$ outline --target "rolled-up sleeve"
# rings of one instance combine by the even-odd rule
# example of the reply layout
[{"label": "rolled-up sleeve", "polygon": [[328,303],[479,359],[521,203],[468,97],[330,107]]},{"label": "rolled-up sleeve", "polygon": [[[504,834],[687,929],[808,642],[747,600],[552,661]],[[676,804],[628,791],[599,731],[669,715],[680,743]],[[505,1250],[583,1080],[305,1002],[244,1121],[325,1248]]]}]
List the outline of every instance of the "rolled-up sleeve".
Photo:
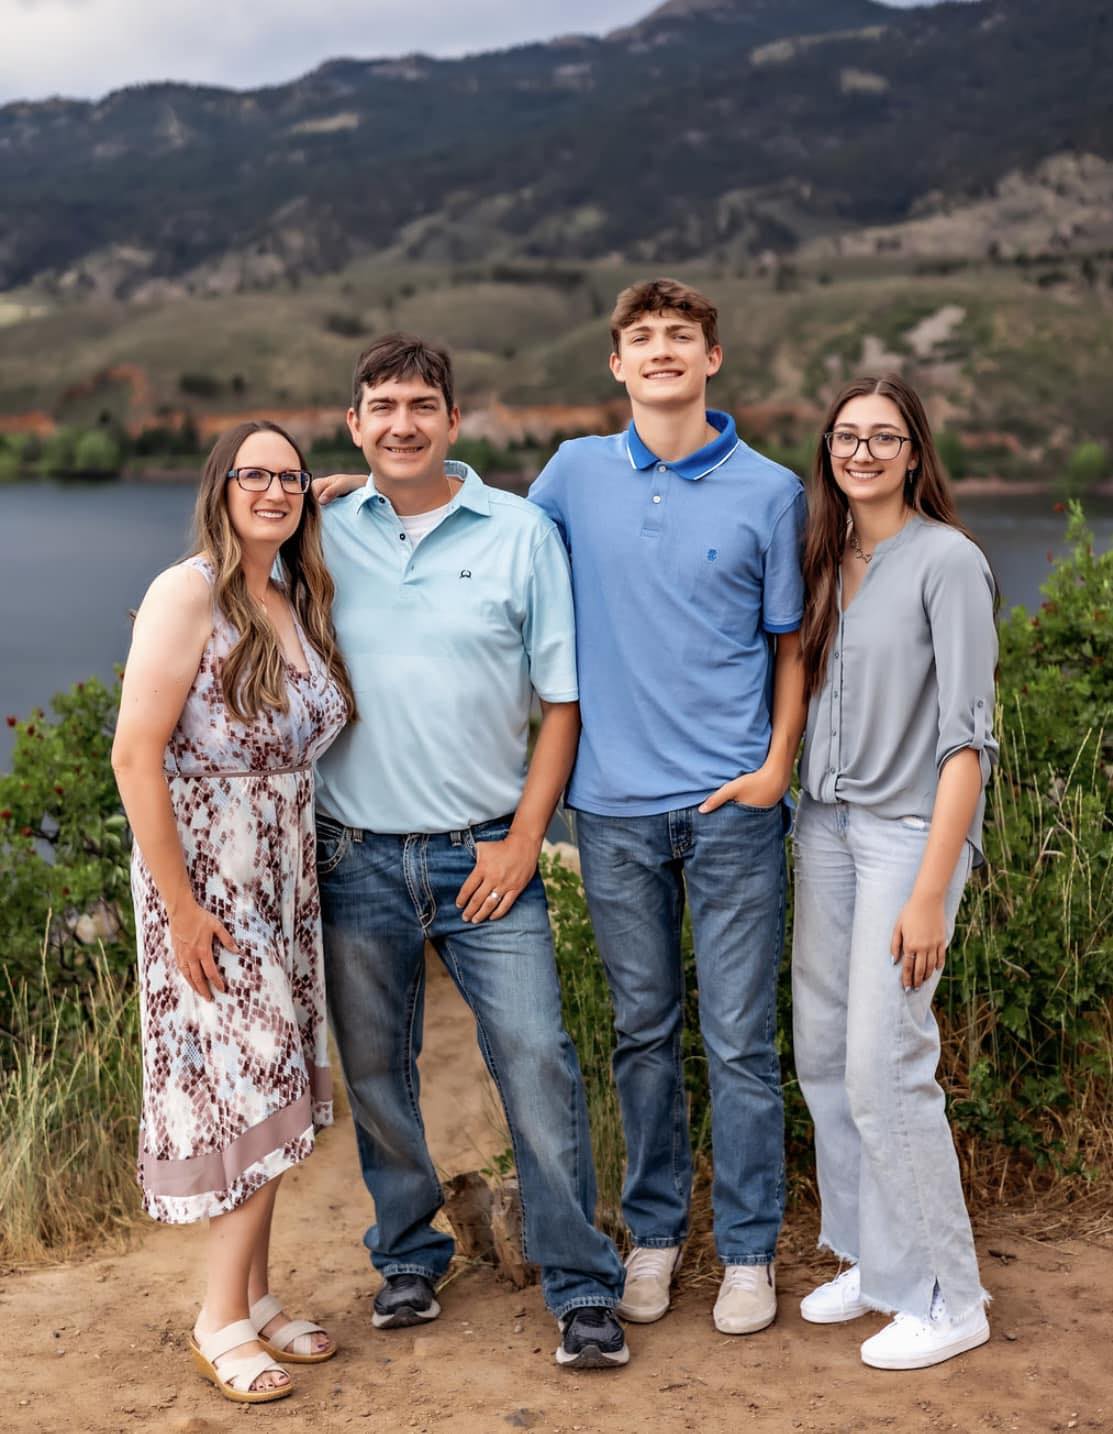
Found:
[{"label": "rolled-up sleeve", "polygon": [[935,660],[939,702],[936,764],[939,771],[954,754],[969,747],[979,754],[983,785],[988,781],[1000,750],[993,734],[995,703],[994,678],[998,648],[994,612],[994,580],[985,557],[974,543],[964,539],[934,568],[924,592]]},{"label": "rolled-up sleeve", "polygon": [[569,560],[557,528],[545,519],[544,529],[534,548],[529,577],[523,633],[532,686],[541,699],[552,702],[572,702],[578,699],[575,627]]}]

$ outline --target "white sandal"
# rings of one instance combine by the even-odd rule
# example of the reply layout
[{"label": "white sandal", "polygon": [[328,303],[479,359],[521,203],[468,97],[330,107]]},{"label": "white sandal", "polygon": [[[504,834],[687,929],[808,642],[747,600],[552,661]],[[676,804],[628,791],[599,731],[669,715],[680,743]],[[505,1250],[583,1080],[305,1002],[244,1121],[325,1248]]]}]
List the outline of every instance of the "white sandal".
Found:
[{"label": "white sandal", "polygon": [[237,1347],[258,1341],[257,1331],[249,1319],[233,1322],[214,1332],[199,1336],[196,1329],[191,1336],[189,1347],[198,1371],[215,1385],[224,1397],[232,1402],[255,1403],[269,1402],[289,1396],[294,1388],[292,1381],[272,1388],[255,1391],[250,1387],[263,1373],[271,1371],[288,1374],[269,1353],[230,1358],[228,1353]]},{"label": "white sandal", "polygon": [[317,1332],[331,1338],[321,1326],[306,1320],[292,1320],[280,1326],[272,1335],[264,1337],[261,1332],[264,1327],[282,1312],[282,1305],[276,1297],[269,1293],[250,1306],[250,1318],[259,1341],[272,1356],[288,1362],[310,1364],[323,1362],[335,1356],[338,1350],[334,1341],[329,1348],[322,1351],[313,1350],[310,1337]]}]

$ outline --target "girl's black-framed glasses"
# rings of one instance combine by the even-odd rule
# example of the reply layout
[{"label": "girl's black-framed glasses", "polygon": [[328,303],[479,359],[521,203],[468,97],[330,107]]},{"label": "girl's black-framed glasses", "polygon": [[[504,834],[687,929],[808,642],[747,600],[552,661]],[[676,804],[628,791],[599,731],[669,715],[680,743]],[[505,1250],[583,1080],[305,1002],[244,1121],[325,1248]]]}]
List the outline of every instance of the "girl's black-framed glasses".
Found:
[{"label": "girl's black-framed glasses", "polygon": [[244,491],[259,493],[268,491],[273,480],[277,478],[283,491],[289,494],[304,494],[309,488],[312,481],[312,474],[304,470],[286,470],[278,472],[258,467],[244,467],[229,469],[225,477],[235,480]]},{"label": "girl's black-framed glasses", "polygon": [[851,431],[837,429],[824,434],[826,445],[832,456],[842,459],[853,459],[857,454],[861,445],[865,444],[868,453],[877,461],[890,461],[899,455],[905,443],[912,443],[911,438],[891,432],[881,432],[863,438]]}]

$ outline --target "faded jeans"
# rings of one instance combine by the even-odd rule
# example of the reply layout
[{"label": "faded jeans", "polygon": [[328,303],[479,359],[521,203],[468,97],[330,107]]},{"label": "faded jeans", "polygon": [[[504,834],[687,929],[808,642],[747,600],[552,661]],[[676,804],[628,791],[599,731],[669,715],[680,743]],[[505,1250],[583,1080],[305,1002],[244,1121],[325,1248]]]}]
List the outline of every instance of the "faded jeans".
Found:
[{"label": "faded jeans", "polygon": [[[814,1122],[822,1213],[820,1245],[859,1265],[863,1300],[876,1309],[928,1318],[937,1284],[952,1316],[962,1316],[984,1301],[955,1151],[936,1074],[941,1046],[932,1004],[940,973],[907,993],[889,950],[893,929],[913,887],[928,836],[928,825],[920,817],[882,818],[864,808],[843,803],[823,804],[804,796],[797,819],[793,963],[794,1042],[797,1073]],[[949,940],[969,872],[972,852],[966,843],[944,899]]]},{"label": "faded jeans", "polygon": [[612,1243],[592,1225],[596,1191],[585,1098],[576,1052],[562,1022],[561,1001],[544,889],[536,873],[506,917],[476,925],[465,923],[455,903],[457,892],[474,867],[476,842],[506,837],[509,817],[446,834],[384,835],[350,829],[319,815],[317,834],[328,1004],[350,1098],[363,1177],[375,1204],[375,1221],[364,1238],[374,1266],[385,1276],[416,1272],[436,1282],[445,1272],[454,1253],[453,1239],[431,1223],[444,1198],[428,1149],[419,1104],[418,1058],[422,1042],[426,940],[431,942],[475,1016],[480,1048],[502,1099],[513,1145],[522,1202],[525,1258],[540,1264],[545,1302],[558,1317],[579,1306],[614,1306],[621,1295],[625,1273]]},{"label": "faded jeans", "polygon": [[681,930],[685,900],[690,904],[699,994],[699,1019],[710,1084],[714,1168],[712,1194],[716,1250],[723,1264],[760,1265],[773,1260],[784,1207],[783,1104],[775,1039],[777,977],[783,941],[785,874],[783,811],[728,803],[705,815],[692,806],[654,815],[615,817],[575,812],[575,827],[589,912],[614,1002],[617,1042],[613,1065],[628,1150],[622,1212],[636,1245],[674,1247],[687,1238],[692,1175],[687,1104],[681,1057],[684,996]]}]

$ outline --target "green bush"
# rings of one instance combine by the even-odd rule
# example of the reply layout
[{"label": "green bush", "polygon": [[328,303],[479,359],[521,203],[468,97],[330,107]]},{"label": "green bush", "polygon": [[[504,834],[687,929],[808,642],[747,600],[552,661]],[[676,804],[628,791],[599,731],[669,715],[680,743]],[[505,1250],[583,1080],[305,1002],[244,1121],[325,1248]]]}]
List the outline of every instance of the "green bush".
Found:
[{"label": "green bush", "polygon": [[73,471],[80,475],[99,475],[118,473],[123,457],[122,445],[112,433],[102,428],[83,431],[75,441],[73,453]]},{"label": "green bush", "polygon": [[[102,941],[112,971],[128,977],[135,961],[125,825],[110,765],[112,732],[119,694],[94,678],[53,699],[54,721],[39,712],[23,723],[10,715],[6,721],[17,730],[10,774],[0,774],[0,943],[9,986],[26,983],[31,1010],[45,1009],[50,993],[87,986],[98,941]],[[0,1027],[9,1028],[11,991],[0,985]]]},{"label": "green bush", "polygon": [[1077,444],[1068,459],[1064,483],[1067,493],[1074,496],[1082,496],[1109,476],[1113,470],[1113,456],[1104,444],[1092,440]]}]

